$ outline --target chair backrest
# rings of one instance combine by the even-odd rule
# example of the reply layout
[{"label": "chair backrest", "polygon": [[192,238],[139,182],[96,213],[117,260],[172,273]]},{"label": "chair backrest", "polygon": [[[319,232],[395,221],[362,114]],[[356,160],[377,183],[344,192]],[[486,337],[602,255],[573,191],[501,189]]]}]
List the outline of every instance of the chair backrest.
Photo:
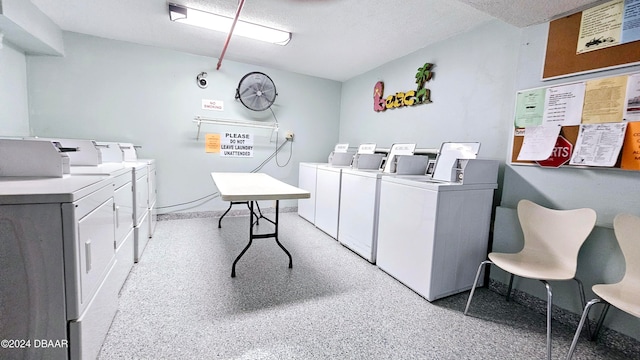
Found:
[{"label": "chair backrest", "polygon": [[577,258],[580,248],[595,226],[596,218],[596,213],[593,209],[587,208],[564,210],[557,210],[546,208],[528,200],[521,200],[518,204],[517,210],[524,237],[524,250],[530,251],[553,256],[569,268],[575,269],[577,265]]},{"label": "chair backrest", "polygon": [[629,214],[618,214],[614,219],[614,231],[624,257],[626,265],[625,274],[622,281],[627,281],[634,280],[640,282],[640,217]]}]

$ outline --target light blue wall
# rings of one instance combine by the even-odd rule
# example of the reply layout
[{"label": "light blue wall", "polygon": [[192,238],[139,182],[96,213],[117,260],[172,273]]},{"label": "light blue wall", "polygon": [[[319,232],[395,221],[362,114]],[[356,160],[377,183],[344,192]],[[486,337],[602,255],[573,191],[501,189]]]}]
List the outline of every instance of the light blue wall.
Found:
[{"label": "light blue wall", "polygon": [[28,102],[27,81],[26,56],[22,51],[16,49],[12,44],[5,41],[0,51],[0,136],[13,137],[29,136]]},{"label": "light blue wall", "polygon": [[[423,148],[438,148],[443,141],[481,141],[480,157],[504,160],[507,144],[510,119],[513,110],[515,74],[518,49],[519,29],[496,21],[477,28],[472,31],[435,44],[349,80],[343,84],[340,130],[340,141],[356,145],[365,142],[374,142],[383,147],[388,147],[395,142],[412,142]],[[400,91],[416,89],[415,76],[418,68],[427,62],[434,63],[434,78],[425,84],[431,91],[432,103],[387,110],[379,113],[373,111],[373,88],[377,81],[383,81],[385,96]]]},{"label": "light blue wall", "polygon": [[[544,83],[540,81],[546,40],[547,24],[520,29],[499,22],[492,22],[466,33],[433,45],[343,83],[340,130],[340,141],[356,145],[363,142],[375,142],[384,148],[395,142],[415,142],[420,147],[436,147],[443,141],[482,141],[480,157],[499,159],[503,162],[504,178],[500,180],[493,240],[493,251],[517,252],[522,246],[522,238],[515,209],[518,199],[527,198],[555,208],[592,207],[598,212],[599,223],[580,253],[577,277],[584,282],[588,297],[594,294],[589,290],[592,284],[600,282],[616,282],[624,273],[624,261],[610,226],[615,213],[625,210],[640,215],[640,191],[637,191],[639,173],[610,170],[547,169],[536,167],[514,167],[504,164],[509,159],[516,90],[632,71],[634,67]],[[415,88],[414,77],[417,68],[426,62],[435,63],[435,78],[426,84],[432,91],[432,103],[409,108],[400,108],[379,113],[373,112],[373,86],[378,81],[385,81],[385,94]],[[554,283],[554,304],[575,313],[582,312],[575,283]],[[636,318],[611,309],[606,325],[629,336],[640,339],[640,331]],[[520,280],[513,286],[546,301],[546,292],[538,281]],[[508,279],[505,273],[494,267],[490,273],[493,279],[506,283]]]},{"label": "light blue wall", "polygon": [[[548,206],[560,208],[593,207],[598,213],[598,225],[611,227],[613,219],[618,212],[625,211],[640,215],[640,194],[637,190],[639,173],[612,169],[593,169],[589,170],[561,168],[556,170],[529,166],[514,166],[508,168],[505,174],[505,194],[502,205],[515,209],[517,201],[525,195]],[[605,71],[544,82],[540,80],[544,57],[548,23],[524,29],[520,52],[516,90],[520,90],[553,85],[640,71],[640,66],[620,68],[612,71]]]},{"label": "light blue wall", "polygon": [[[249,71],[263,71],[272,78],[279,94],[273,107],[282,131],[279,137],[280,144],[287,129],[295,133],[292,158],[287,166],[278,167],[273,160],[262,170],[290,184],[297,184],[298,162],[303,161],[323,161],[337,141],[341,83],[322,79],[248,65],[225,60],[219,71],[215,70],[217,59],[73,33],[64,33],[65,57],[27,57],[30,120],[32,135],[46,137],[87,138],[103,141],[131,142],[142,147],[138,152],[139,158],[156,158],[158,171],[158,206],[163,207],[198,199],[215,191],[209,172],[215,171],[250,171],[260,164],[274,151],[276,144],[270,141],[271,130],[209,125],[203,125],[200,139],[196,140],[197,127],[191,120],[197,115],[230,119],[274,121],[270,111],[256,112],[247,109],[233,97],[239,81]],[[255,134],[253,158],[225,158],[205,152],[204,134],[226,131],[248,132]],[[229,204],[218,199],[196,207],[161,208],[160,213],[172,210],[204,211],[225,209]],[[201,110],[201,99],[224,100],[224,112]],[[209,88],[202,90],[196,84],[196,75],[203,71],[208,72]],[[290,153],[288,144],[278,157],[278,164],[285,164]],[[295,202],[288,201],[281,206],[296,206]]]},{"label": "light blue wall", "polygon": [[[605,169],[572,169],[568,168],[550,169],[532,166],[509,166],[505,168],[502,202],[496,213],[494,241],[494,251],[518,251],[522,246],[522,237],[515,209],[519,200],[524,198],[529,199],[551,208],[562,209],[589,207],[596,210],[598,218],[596,227],[581,249],[578,260],[577,278],[583,281],[588,298],[595,297],[590,289],[593,284],[618,282],[624,274],[624,260],[612,229],[612,221],[616,214],[626,211],[640,216],[639,172]],[[520,43],[520,53],[515,91],[619,74],[640,71],[640,66],[630,67],[544,82],[540,80],[544,57],[548,23],[524,29]],[[554,291],[554,304],[576,313],[582,311],[574,282],[558,282],[552,284]],[[612,308],[604,325],[640,340],[640,329],[636,318]],[[515,282],[514,287],[543,299],[547,296],[541,282],[521,279]],[[506,273],[496,270],[491,272],[493,278],[504,282],[508,281]]]}]

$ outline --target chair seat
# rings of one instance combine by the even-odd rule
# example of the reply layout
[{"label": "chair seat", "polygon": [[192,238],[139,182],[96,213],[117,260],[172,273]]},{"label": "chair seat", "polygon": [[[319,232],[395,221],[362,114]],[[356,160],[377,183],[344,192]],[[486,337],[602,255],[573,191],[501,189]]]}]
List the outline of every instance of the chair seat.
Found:
[{"label": "chair seat", "polygon": [[541,280],[569,280],[574,278],[575,274],[575,267],[571,267],[571,264],[565,264],[561,263],[556,259],[548,255],[543,256],[530,252],[521,251],[521,252],[512,254],[510,253],[491,253],[487,256],[495,265],[508,272],[515,275],[532,279]]},{"label": "chair seat", "polygon": [[593,292],[607,302],[617,308],[621,310],[637,317],[640,317],[640,284],[632,284],[620,282],[615,284],[597,284],[592,287]]}]

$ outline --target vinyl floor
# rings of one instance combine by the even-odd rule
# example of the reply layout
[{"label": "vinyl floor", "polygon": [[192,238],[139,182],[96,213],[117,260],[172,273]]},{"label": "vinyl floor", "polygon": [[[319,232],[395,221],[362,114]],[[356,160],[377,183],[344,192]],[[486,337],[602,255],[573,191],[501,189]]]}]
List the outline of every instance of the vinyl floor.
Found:
[{"label": "vinyl floor", "polygon": [[[231,264],[248,242],[248,216],[225,217],[219,230],[217,218],[201,218],[160,221],[139,263],[135,265],[121,292],[118,311],[99,355],[99,359],[432,359],[545,359],[545,317],[486,288],[476,290],[469,316],[462,315],[469,291],[430,303],[378,268],[357,255],[294,213],[284,213],[280,215],[279,239],[293,256],[293,268],[289,269],[287,256],[272,239],[257,239],[237,265],[237,277],[231,278]],[[591,342],[582,337],[573,359],[639,359],[640,355],[625,353],[601,341]],[[571,343],[574,329],[554,321],[553,328],[553,359],[564,359]],[[261,219],[259,232],[273,231],[272,225]]]}]

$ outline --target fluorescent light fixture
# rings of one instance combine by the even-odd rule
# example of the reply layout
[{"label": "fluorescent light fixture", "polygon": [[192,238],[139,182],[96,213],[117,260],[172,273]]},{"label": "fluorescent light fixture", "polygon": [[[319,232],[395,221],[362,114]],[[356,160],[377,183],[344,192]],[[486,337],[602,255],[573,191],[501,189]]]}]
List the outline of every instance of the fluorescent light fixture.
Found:
[{"label": "fluorescent light fixture", "polygon": [[[212,30],[228,33],[230,30],[233,22],[233,18],[219,15],[170,3],[169,6],[170,20],[182,23],[205,28]],[[280,45],[285,45],[291,40],[291,33],[259,25],[238,20],[232,34]]]}]

